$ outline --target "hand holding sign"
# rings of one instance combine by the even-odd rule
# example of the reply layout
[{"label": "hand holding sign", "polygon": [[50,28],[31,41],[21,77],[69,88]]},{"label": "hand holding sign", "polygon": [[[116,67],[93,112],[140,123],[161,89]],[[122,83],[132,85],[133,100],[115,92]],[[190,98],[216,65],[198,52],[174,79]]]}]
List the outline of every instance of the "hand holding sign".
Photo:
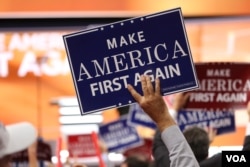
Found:
[{"label": "hand holding sign", "polygon": [[173,104],[173,109],[176,111],[178,111],[186,107],[190,94],[188,93],[180,92],[182,93],[179,93],[175,94]]},{"label": "hand holding sign", "polygon": [[145,76],[143,75],[141,76],[141,80],[143,95],[145,96],[141,96],[132,86],[133,85],[128,85],[128,89],[131,94],[145,112],[154,120],[158,127],[161,131],[168,127],[172,125],[175,125],[175,122],[170,115],[167,107],[162,97],[160,90],[160,80],[157,78],[155,81],[155,87],[154,89],[149,76]]},{"label": "hand holding sign", "polygon": [[215,137],[216,137],[217,133],[217,129],[216,129],[212,127],[208,127],[205,129],[208,134],[209,138],[209,142],[212,143],[213,142]]},{"label": "hand holding sign", "polygon": [[[155,83],[155,89],[151,82],[150,77],[146,75],[147,76],[141,76],[141,85],[143,93],[143,97],[131,86],[133,85],[128,85],[128,89],[131,94],[147,114],[154,120],[158,127],[161,132],[163,142],[169,151],[170,166],[184,166],[188,164],[191,166],[199,166],[197,161],[193,153],[183,135],[173,119],[170,114],[167,106],[164,100],[161,95],[160,90],[160,82],[159,78],[156,78]],[[173,156],[177,154],[180,156]]]},{"label": "hand holding sign", "polygon": [[[149,75],[152,79],[157,78],[161,79],[162,84],[161,93],[164,95],[183,91],[192,90],[198,88],[198,81],[196,76],[191,53],[180,8],[171,10],[162,12],[109,24],[69,34],[63,36],[69,62],[73,78],[80,109],[82,114],[86,114],[94,112],[106,110],[112,108],[117,108],[129,105],[135,102],[127,90],[127,84],[130,83],[141,94],[140,83],[140,75]],[[161,24],[163,23],[171,23],[169,24]]]}]

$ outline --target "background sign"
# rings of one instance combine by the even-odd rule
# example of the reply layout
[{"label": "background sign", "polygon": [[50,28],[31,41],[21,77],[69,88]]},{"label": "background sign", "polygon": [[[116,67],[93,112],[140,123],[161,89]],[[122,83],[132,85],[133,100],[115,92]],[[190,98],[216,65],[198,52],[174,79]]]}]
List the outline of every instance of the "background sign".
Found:
[{"label": "background sign", "polygon": [[203,128],[212,127],[212,128],[217,130],[217,135],[235,131],[236,127],[235,122],[235,118],[234,111],[213,111],[199,110],[195,111],[187,110],[180,110],[182,111],[178,111],[177,117],[177,121],[179,126],[182,131],[191,126],[198,126]]},{"label": "background sign", "polygon": [[141,93],[140,79],[140,75],[146,74],[151,76],[152,82],[157,76],[161,81],[161,89],[163,95],[171,94],[177,92],[190,90],[198,87],[192,58],[186,33],[183,19],[181,9],[175,9],[154,14],[122,21],[70,34],[63,36],[76,91],[82,115],[92,112],[102,111],[106,109],[125,106],[135,102],[127,89],[127,83],[131,84]]},{"label": "background sign", "polygon": [[250,99],[250,63],[213,63],[201,63],[195,64],[200,85],[200,88],[193,91],[191,93],[187,107],[188,108],[195,108],[218,109],[216,108],[225,109],[246,108],[247,104]]},{"label": "background sign", "polygon": [[148,127],[154,129],[156,129],[156,125],[152,119],[148,116],[138,104],[139,103],[133,103],[135,104],[131,105],[130,110],[128,114],[128,124],[135,125],[139,125]]},{"label": "background sign", "polygon": [[69,135],[67,138],[68,144],[69,156],[73,158],[77,158],[75,157],[81,158],[95,156],[97,156],[97,152],[95,148],[94,142],[91,134],[81,134],[79,135]]},{"label": "background sign", "polygon": [[143,144],[143,142],[138,134],[136,129],[132,126],[129,126],[127,123],[127,119],[126,117],[122,117],[122,118],[116,121],[103,125],[102,124],[99,128],[99,132],[100,136],[103,140],[108,148],[108,151],[112,152],[114,151],[121,152],[130,148],[135,147],[139,145]]},{"label": "background sign", "polygon": [[123,154],[125,157],[134,156],[138,156],[136,155],[143,156],[148,160],[150,161],[151,159],[152,161],[152,147],[153,141],[154,140],[145,138],[144,141],[144,143],[142,145],[132,148],[129,149],[124,152]]}]

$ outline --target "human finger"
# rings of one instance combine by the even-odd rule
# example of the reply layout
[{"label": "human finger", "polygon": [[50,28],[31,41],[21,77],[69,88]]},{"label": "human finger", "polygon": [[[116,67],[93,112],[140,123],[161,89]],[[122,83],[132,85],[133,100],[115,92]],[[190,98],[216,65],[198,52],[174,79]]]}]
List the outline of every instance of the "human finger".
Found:
[{"label": "human finger", "polygon": [[184,93],[184,101],[186,101],[187,102],[190,97],[190,93],[188,92],[186,93]]},{"label": "human finger", "polygon": [[143,93],[144,96],[148,96],[149,94],[148,88],[147,85],[146,76],[142,75],[141,75],[140,79],[141,81],[141,85]]},{"label": "human finger", "polygon": [[127,87],[128,90],[134,99],[138,102],[140,101],[141,97],[141,95],[136,91],[132,85],[128,84]]},{"label": "human finger", "polygon": [[147,87],[147,91],[149,94],[153,94],[154,92],[154,88],[153,88],[151,80],[149,76],[147,75],[145,76],[146,80]]},{"label": "human finger", "polygon": [[214,128],[210,126],[209,126],[205,128],[205,130],[207,133],[209,138],[209,142],[212,143],[213,142],[215,137],[216,137],[217,133],[217,130]]},{"label": "human finger", "polygon": [[189,98],[190,98],[190,93],[188,92],[184,92],[180,93],[181,97],[179,99],[180,103],[181,101],[180,105],[182,106],[180,106],[181,108],[179,109],[184,108],[187,106]]},{"label": "human finger", "polygon": [[159,78],[156,78],[155,83],[155,90],[156,94],[161,94],[160,86],[160,82]]}]

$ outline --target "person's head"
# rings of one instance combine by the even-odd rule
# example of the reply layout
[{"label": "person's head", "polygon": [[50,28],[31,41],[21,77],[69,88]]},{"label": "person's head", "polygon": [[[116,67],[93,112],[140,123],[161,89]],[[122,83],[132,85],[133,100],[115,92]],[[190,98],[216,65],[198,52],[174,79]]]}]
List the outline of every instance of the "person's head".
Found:
[{"label": "person's head", "polygon": [[1,123],[0,124],[0,166],[3,167],[8,167],[10,163],[12,154],[23,150],[27,148],[33,143],[34,143],[37,137],[37,133],[36,130],[33,125],[27,122],[20,122],[22,123],[18,123],[5,126]]},{"label": "person's head", "polygon": [[192,126],[183,131],[183,133],[193,152],[198,162],[202,162],[201,161],[206,159],[208,156],[210,142],[208,134],[203,128],[196,126]]},{"label": "person's head", "polygon": [[150,163],[150,162],[144,159],[139,156],[128,156],[125,160],[121,165],[120,167],[149,167]]}]

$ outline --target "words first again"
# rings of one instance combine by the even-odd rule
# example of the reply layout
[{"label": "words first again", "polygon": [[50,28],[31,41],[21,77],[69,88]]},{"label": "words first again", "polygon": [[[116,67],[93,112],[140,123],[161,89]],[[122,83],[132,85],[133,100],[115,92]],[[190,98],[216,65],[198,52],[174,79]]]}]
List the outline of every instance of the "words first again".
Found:
[{"label": "words first again", "polygon": [[[93,83],[90,84],[90,88],[91,90],[92,96],[96,96],[98,94],[104,94],[113,92],[118,91],[125,87],[126,88],[128,83],[129,75],[127,75],[123,76],[114,78],[111,80],[105,80],[101,82],[97,82]],[[181,76],[181,71],[179,66],[180,65],[176,63],[175,65],[171,65],[165,66],[162,68],[156,68],[155,71],[151,70],[148,70],[143,73],[143,74],[148,75],[150,76],[151,80],[152,81],[154,81],[156,79],[154,78],[165,79],[163,80],[176,77]],[[134,78],[134,85],[137,86],[140,81],[140,77],[142,74],[140,73],[135,73]]]}]

